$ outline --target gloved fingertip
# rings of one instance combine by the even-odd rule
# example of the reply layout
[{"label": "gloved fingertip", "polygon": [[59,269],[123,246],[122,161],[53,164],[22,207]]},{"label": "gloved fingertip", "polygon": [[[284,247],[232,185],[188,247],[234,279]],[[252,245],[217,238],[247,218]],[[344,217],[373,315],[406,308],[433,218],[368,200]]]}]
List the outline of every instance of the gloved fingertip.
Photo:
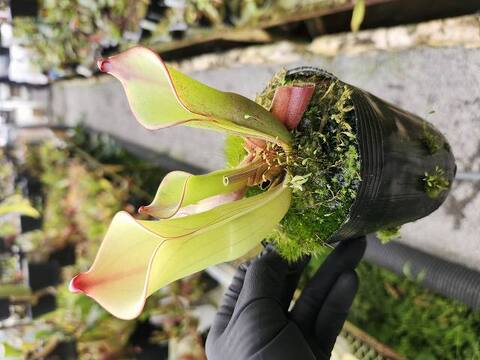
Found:
[{"label": "gloved fingertip", "polygon": [[289,262],[287,261],[288,266],[288,270],[287,271],[288,275],[301,273],[303,271],[310,260],[310,256],[305,256],[293,262]]},{"label": "gloved fingertip", "polygon": [[339,243],[331,254],[327,258],[325,263],[332,262],[338,265],[339,270],[341,271],[349,269],[354,269],[362,259],[366,248],[366,240],[364,236],[362,237],[344,240]]}]

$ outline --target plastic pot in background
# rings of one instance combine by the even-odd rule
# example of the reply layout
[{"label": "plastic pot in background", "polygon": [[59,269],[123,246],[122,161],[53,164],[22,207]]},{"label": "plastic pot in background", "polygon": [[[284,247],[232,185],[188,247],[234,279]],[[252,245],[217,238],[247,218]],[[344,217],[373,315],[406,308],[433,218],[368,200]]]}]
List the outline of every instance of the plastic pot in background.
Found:
[{"label": "plastic pot in background", "polygon": [[[336,232],[328,240],[334,242],[371,233],[383,229],[392,228],[425,217],[439,207],[447,196],[456,173],[455,160],[447,140],[435,127],[419,117],[406,111],[402,110],[359,88],[340,82],[352,90],[351,97],[354,108],[357,140],[359,148],[361,172],[361,181],[356,198],[350,209],[349,216]],[[450,185],[436,197],[428,196],[423,179],[426,173],[433,173],[437,167],[442,169],[443,175]],[[320,69],[311,67],[302,67],[288,71],[286,78],[309,79],[316,77],[317,81],[339,81],[336,77]],[[438,143],[428,144],[433,139]]]},{"label": "plastic pot in background", "polygon": [[60,266],[67,266],[75,264],[76,260],[76,249],[74,244],[68,244],[63,247],[64,248],[58,249],[50,253],[49,257],[49,261],[53,261],[57,262]]},{"label": "plastic pot in background", "polygon": [[61,269],[59,264],[55,261],[46,262],[30,263],[28,264],[29,282],[30,287],[32,291],[36,291],[50,286],[54,286],[60,284],[60,273]]},{"label": "plastic pot in background", "polygon": [[32,305],[31,308],[32,318],[36,318],[43,315],[53,311],[57,308],[56,296],[52,294],[46,294],[42,296],[37,300],[36,304]]},{"label": "plastic pot in background", "polygon": [[158,328],[156,327],[148,321],[137,322],[134,332],[130,335],[129,343],[135,350],[135,359],[140,360],[168,360],[168,342],[163,344],[151,343],[150,338]]},{"label": "plastic pot in background", "polygon": [[2,237],[0,237],[0,254],[5,253],[9,253],[10,251],[11,246],[10,245],[6,238]]},{"label": "plastic pot in background", "polygon": [[11,0],[10,5],[12,17],[36,17],[39,9],[38,4],[38,0]]},{"label": "plastic pot in background", "polygon": [[44,187],[41,181],[38,179],[34,177],[29,176],[28,175],[26,184],[27,196],[33,199],[38,198],[43,198],[44,192],[43,194],[43,189]]},{"label": "plastic pot in background", "polygon": [[48,360],[74,360],[78,359],[77,345],[76,341],[63,341],[58,343],[52,352],[50,352],[46,358]]},{"label": "plastic pot in background", "polygon": [[0,298],[0,321],[4,320],[10,317],[11,314],[10,309],[10,300],[6,298]]},{"label": "plastic pot in background", "polygon": [[39,218],[35,218],[27,216],[21,216],[20,219],[21,227],[21,231],[22,233],[26,233],[28,232],[42,229],[43,222],[43,218],[40,216]]},{"label": "plastic pot in background", "polygon": [[8,73],[9,65],[10,61],[9,50],[8,48],[0,47],[0,80],[8,80]]},{"label": "plastic pot in background", "polygon": [[145,39],[151,37],[151,36],[157,25],[161,20],[165,18],[168,7],[164,3],[164,1],[157,0],[157,1],[154,0],[149,2],[149,3],[145,17],[141,23],[141,30],[140,39]]},{"label": "plastic pot in background", "polygon": [[25,196],[30,198],[32,200],[39,199],[43,199],[44,195],[44,187],[40,179],[36,177],[31,175],[28,171],[23,171],[17,175],[15,179],[15,183],[16,187],[20,188]]}]

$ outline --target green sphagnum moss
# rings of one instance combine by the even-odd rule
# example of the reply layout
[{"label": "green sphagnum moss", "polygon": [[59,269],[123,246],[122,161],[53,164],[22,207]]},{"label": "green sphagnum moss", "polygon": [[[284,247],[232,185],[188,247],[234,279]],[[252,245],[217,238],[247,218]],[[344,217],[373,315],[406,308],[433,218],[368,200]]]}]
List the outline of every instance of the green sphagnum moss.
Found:
[{"label": "green sphagnum moss", "polygon": [[436,198],[442,194],[443,192],[447,190],[450,184],[446,177],[445,178],[444,170],[438,166],[431,172],[426,172],[424,178],[422,179],[424,184],[424,189],[428,196],[432,198]]},{"label": "green sphagnum moss", "polygon": [[396,238],[400,237],[400,230],[401,226],[395,226],[397,227],[393,227],[380,230],[376,232],[376,235],[380,241],[384,244]]},{"label": "green sphagnum moss", "polygon": [[434,154],[441,149],[444,144],[444,141],[442,141],[441,137],[435,134],[430,128],[425,121],[423,127],[423,132],[422,141],[425,146],[428,150],[430,154]]},{"label": "green sphagnum moss", "polygon": [[353,305],[350,311],[349,320],[371,335],[392,348],[407,358],[412,360],[429,359],[455,360],[462,359],[480,359],[480,311],[475,311],[460,303],[440,296],[422,287],[419,280],[397,275],[380,267],[363,262],[357,269],[360,280],[360,286]]},{"label": "green sphagnum moss", "polygon": [[318,254],[322,252],[326,241],[347,219],[350,208],[355,198],[360,182],[360,165],[353,107],[351,99],[351,90],[340,82],[316,77],[308,78],[285,78],[286,73],[282,71],[274,77],[272,81],[255,100],[269,110],[275,89],[278,85],[297,85],[307,83],[316,83],[316,89],[298,127],[292,131],[293,138],[292,151],[288,158],[287,172],[290,177],[289,185],[292,189],[293,195],[290,209],[270,239],[275,242],[280,253],[288,260],[294,260],[305,254]]},{"label": "green sphagnum moss", "polygon": [[[315,91],[298,127],[292,131],[293,139],[292,150],[288,157],[286,169],[293,195],[290,209],[269,240],[275,242],[278,250],[285,258],[292,261],[306,254],[317,255],[324,252],[326,240],[347,220],[350,208],[355,199],[360,182],[360,161],[356,136],[355,119],[350,89],[340,82],[318,77],[304,78],[286,78],[286,71],[282,70],[274,76],[263,92],[257,96],[256,101],[269,111],[277,86],[316,83]],[[242,142],[228,138],[226,145],[226,156],[230,166],[237,164],[238,156],[244,153]],[[248,189],[247,196],[252,196],[262,191],[256,187]]]}]

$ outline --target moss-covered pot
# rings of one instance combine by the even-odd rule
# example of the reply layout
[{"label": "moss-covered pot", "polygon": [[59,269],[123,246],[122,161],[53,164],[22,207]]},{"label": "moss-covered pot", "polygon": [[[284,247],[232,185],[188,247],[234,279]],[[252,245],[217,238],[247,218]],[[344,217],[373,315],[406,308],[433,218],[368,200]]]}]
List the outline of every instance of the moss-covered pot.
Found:
[{"label": "moss-covered pot", "polygon": [[[356,196],[343,223],[329,238],[327,242],[334,242],[363,235],[383,229],[393,228],[426,216],[439,207],[447,197],[456,171],[455,160],[448,143],[444,136],[429,123],[417,116],[396,107],[359,88],[340,82],[351,90],[350,96],[353,107],[355,127],[355,134],[358,146],[361,180],[356,191]],[[340,81],[332,75],[320,69],[309,67],[302,67],[287,71],[285,78],[306,79],[316,78],[320,81]]]}]

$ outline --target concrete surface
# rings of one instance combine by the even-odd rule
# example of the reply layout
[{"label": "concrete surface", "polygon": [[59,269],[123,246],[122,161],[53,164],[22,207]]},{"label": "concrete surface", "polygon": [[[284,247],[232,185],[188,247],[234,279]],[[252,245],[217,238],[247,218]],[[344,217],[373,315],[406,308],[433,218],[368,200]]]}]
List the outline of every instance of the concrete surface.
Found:
[{"label": "concrete surface", "polygon": [[[219,89],[233,91],[252,98],[259,92],[273,73],[282,67],[290,68],[303,65],[312,65],[324,68],[345,81],[369,91],[403,108],[426,118],[444,132],[449,140],[457,159],[459,172],[480,173],[480,35],[477,15],[444,21],[435,21],[420,25],[424,35],[416,27],[394,28],[385,36],[385,29],[369,31],[368,39],[388,38],[386,45],[359,46],[354,52],[347,50],[366,41],[364,35],[337,35],[328,39],[349,46],[336,46],[334,51],[325,52],[321,38],[311,44],[300,45],[283,42],[277,44],[230,51],[224,54],[201,56],[176,64],[179,68],[193,77]],[[82,120],[92,128],[110,133],[122,139],[147,148],[170,159],[175,159],[210,170],[221,167],[224,161],[222,152],[223,138],[221,134],[181,127],[151,132],[140,127],[131,115],[122,89],[117,81],[107,76],[96,79],[59,82],[53,88],[53,110],[56,120],[70,125]],[[480,270],[480,181],[456,181],[450,196],[442,207],[429,217],[403,227],[401,241],[443,258]],[[426,41],[439,31],[442,41]],[[409,33],[416,39],[407,41]],[[465,37],[458,34],[471,34]]]}]

